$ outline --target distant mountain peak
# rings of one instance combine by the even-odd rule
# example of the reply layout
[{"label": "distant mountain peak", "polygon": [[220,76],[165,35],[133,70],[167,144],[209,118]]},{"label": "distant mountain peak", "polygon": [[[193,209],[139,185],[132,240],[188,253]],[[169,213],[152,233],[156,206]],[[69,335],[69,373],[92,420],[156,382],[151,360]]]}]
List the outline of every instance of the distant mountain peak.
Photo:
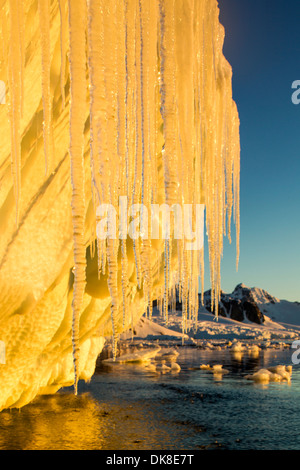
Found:
[{"label": "distant mountain peak", "polygon": [[237,285],[234,290],[236,290],[240,288],[248,288],[248,289],[250,288],[243,283],[241,283]]},{"label": "distant mountain peak", "polygon": [[261,304],[268,303],[276,303],[280,302],[280,300],[270,294],[265,290],[257,287],[251,287],[251,288],[242,283],[239,283],[235,288],[232,293],[233,294],[227,294],[233,296],[237,298],[237,297],[241,298],[245,296],[251,296],[254,302]]},{"label": "distant mountain peak", "polygon": [[[245,319],[255,323],[262,324],[264,321],[263,306],[267,304],[275,304],[281,301],[264,290],[256,287],[247,287],[244,283],[240,283],[235,288],[232,293],[227,294],[221,291],[219,306],[220,315],[234,319],[238,321],[244,321]],[[207,310],[211,310],[211,290],[209,290],[204,293],[204,305]]]}]

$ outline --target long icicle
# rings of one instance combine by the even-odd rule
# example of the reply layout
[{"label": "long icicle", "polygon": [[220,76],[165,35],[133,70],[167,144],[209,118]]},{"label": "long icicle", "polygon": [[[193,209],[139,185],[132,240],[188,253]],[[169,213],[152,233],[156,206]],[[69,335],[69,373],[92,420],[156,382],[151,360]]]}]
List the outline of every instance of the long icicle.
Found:
[{"label": "long icicle", "polygon": [[[118,115],[119,104],[118,103],[118,48],[120,32],[117,23],[117,3],[113,0],[102,0],[102,7],[105,20],[104,23],[104,51],[105,65],[104,70],[106,93],[107,127],[107,134],[109,141],[107,159],[109,162],[109,171],[105,176],[109,182],[109,191],[106,195],[110,204],[114,207],[117,207],[119,200],[119,176],[122,172],[121,168],[121,163],[118,153],[118,140],[120,129]],[[115,360],[117,351],[119,302],[118,275],[118,260],[119,238],[114,239],[108,236],[106,243],[107,250],[106,254],[107,258],[107,281],[111,299],[111,320],[113,332],[113,355]]]},{"label": "long icicle", "polygon": [[47,175],[51,167],[52,161],[53,144],[52,135],[52,100],[50,86],[50,69],[51,65],[50,54],[50,0],[39,0],[38,5],[40,25],[41,41],[42,69],[42,87],[43,107],[44,119],[43,123],[44,141],[45,163],[45,174]]},{"label": "long icicle", "polygon": [[21,51],[19,29],[19,17],[18,4],[17,0],[9,0],[10,32],[9,68],[10,113],[11,141],[11,153],[12,173],[14,185],[14,191],[16,206],[16,224],[18,227],[19,221],[21,182],[21,138],[20,134],[21,106],[22,99],[21,95],[22,91],[21,75],[22,77]]},{"label": "long icicle", "polygon": [[65,106],[65,79],[66,57],[66,43],[67,39],[66,35],[65,18],[65,0],[59,0],[60,20],[60,33],[61,55],[61,73],[60,80],[62,100],[62,105],[64,109]]},{"label": "long icicle", "polygon": [[85,220],[84,163],[84,159],[83,155],[84,147],[84,129],[86,114],[86,48],[85,43],[86,7],[85,0],[77,0],[75,5],[74,0],[69,0],[69,24],[70,46],[69,58],[70,70],[71,94],[70,119],[70,148],[71,168],[72,190],[72,207],[74,250],[74,290],[72,307],[73,311],[72,334],[74,369],[75,380],[74,383],[75,394],[77,394],[77,389],[79,377],[79,320],[82,307],[86,281],[86,260],[84,236]]},{"label": "long icicle", "polygon": [[[170,207],[177,203],[178,195],[178,170],[176,138],[176,104],[175,100],[176,94],[176,67],[175,48],[176,44],[175,29],[175,0],[159,0],[160,26],[160,56],[161,66],[160,70],[161,78],[160,84],[161,102],[161,110],[163,121],[163,131],[165,144],[163,154],[164,183],[165,193],[165,201]],[[164,297],[165,309],[166,313],[168,309],[169,279],[170,245],[169,241],[165,241],[165,251],[164,258],[167,265],[165,268],[165,292]]]}]

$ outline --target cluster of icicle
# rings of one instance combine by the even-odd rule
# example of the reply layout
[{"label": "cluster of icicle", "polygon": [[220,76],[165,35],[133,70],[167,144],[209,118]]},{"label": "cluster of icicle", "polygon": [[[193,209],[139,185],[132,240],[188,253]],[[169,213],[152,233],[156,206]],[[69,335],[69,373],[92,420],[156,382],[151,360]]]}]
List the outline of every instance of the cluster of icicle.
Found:
[{"label": "cluster of icicle", "polygon": [[[70,87],[70,146],[74,250],[73,347],[76,389],[77,383],[79,320],[85,288],[86,251],[84,239],[86,209],[85,204],[83,150],[86,105],[90,107],[90,155],[95,221],[98,204],[105,203],[118,207],[119,195],[127,196],[130,203],[141,203],[148,207],[159,200],[158,170],[161,164],[163,175],[163,202],[167,204],[205,204],[213,306],[217,315],[220,290],[220,263],[222,255],[224,234],[229,237],[232,214],[236,222],[237,259],[239,232],[239,121],[236,106],[232,99],[231,68],[222,54],[224,30],[219,21],[219,9],[215,0],[37,0],[41,47],[45,161],[46,173],[51,171],[51,156],[53,151],[50,81],[50,50],[51,6],[58,1],[61,17],[61,88],[63,104],[65,100],[66,61],[69,61]],[[183,240],[164,240],[164,261],[165,281],[162,291],[154,293],[153,289],[156,273],[151,270],[151,241],[140,238],[133,241],[135,257],[138,288],[143,289],[145,308],[151,313],[152,299],[158,297],[167,320],[169,299],[175,297],[175,286],[183,306],[183,331],[189,318],[196,319],[198,308],[198,280],[200,275],[203,289],[203,251],[186,251]],[[9,0],[9,27],[2,23],[9,40],[9,73],[12,171],[14,183],[18,223],[18,208],[21,195],[20,172],[21,164],[20,129],[23,101],[23,81],[24,62],[23,37],[24,21],[23,0]],[[112,324],[115,342],[117,338],[116,317],[121,308],[125,319],[128,314],[126,240],[105,239],[97,242],[99,274],[107,272],[111,303]],[[120,249],[122,260],[122,301],[118,294],[118,253]],[[175,249],[177,262],[175,272],[172,264]],[[164,144],[160,146],[162,132]]]}]

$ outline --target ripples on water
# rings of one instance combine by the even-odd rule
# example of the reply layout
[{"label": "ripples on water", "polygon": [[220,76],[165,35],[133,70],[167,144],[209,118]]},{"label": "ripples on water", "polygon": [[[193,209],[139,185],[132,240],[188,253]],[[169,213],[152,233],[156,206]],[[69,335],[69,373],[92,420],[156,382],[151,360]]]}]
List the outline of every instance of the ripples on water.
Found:
[{"label": "ripples on water", "polygon": [[[143,450],[255,449],[300,449],[300,438],[297,432],[300,424],[300,375],[299,366],[294,366],[291,383],[271,383],[267,385],[259,385],[245,379],[244,376],[260,368],[278,364],[291,364],[291,351],[261,351],[258,357],[248,355],[236,356],[224,351],[207,351],[185,347],[180,349],[177,361],[182,367],[179,374],[156,374],[139,365],[120,364],[108,367],[101,363],[89,384],[80,383],[79,396],[75,397],[70,389],[66,389],[52,396],[42,396],[20,410],[6,410],[0,413],[0,449],[66,449]],[[199,364],[221,364],[230,372],[222,377],[199,369]]]}]

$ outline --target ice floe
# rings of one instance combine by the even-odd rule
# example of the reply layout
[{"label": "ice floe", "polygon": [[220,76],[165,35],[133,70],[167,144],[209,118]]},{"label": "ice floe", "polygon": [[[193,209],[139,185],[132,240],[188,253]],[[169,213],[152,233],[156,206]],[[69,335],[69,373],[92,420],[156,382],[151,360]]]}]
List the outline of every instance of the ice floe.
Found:
[{"label": "ice floe", "polygon": [[285,381],[290,382],[292,374],[292,366],[277,365],[277,366],[266,368],[268,369],[261,369],[254,373],[255,374],[246,375],[244,379],[252,380],[255,382],[262,382],[266,383],[271,382],[280,382]]}]

